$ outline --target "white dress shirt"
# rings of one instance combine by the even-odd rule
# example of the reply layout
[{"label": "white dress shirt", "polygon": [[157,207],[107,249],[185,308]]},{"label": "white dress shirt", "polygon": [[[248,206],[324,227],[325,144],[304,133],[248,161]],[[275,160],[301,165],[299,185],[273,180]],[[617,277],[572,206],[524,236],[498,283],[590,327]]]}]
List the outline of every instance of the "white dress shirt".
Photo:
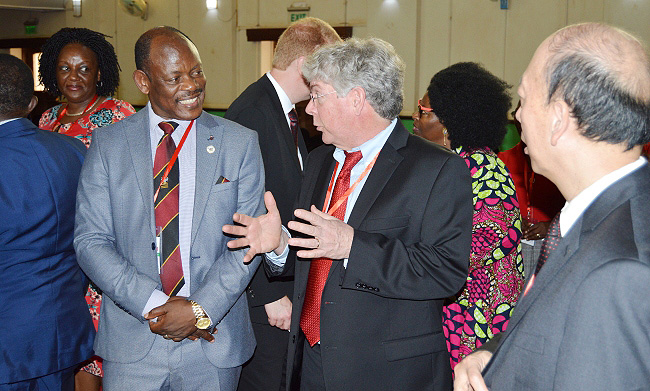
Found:
[{"label": "white dress shirt", "polygon": [[581,192],[571,201],[567,201],[560,214],[560,232],[562,236],[566,236],[575,223],[596,198],[609,187],[619,180],[643,166],[646,162],[645,158],[639,156],[639,159],[616,170],[602,177]]}]

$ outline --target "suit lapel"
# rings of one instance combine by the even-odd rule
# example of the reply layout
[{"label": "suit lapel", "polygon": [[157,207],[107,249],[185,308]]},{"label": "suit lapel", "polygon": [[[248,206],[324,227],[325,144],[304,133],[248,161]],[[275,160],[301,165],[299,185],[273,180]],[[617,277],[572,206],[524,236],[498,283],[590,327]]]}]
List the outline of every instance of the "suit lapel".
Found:
[{"label": "suit lapel", "polygon": [[[291,152],[290,155],[295,166],[299,171],[303,171],[301,169],[291,131],[288,123],[281,103],[278,94],[270,80],[265,74],[260,81],[262,86],[270,98],[273,110],[274,120],[275,124],[280,129],[279,133],[289,151]],[[299,143],[299,147],[301,140],[303,146],[305,145],[300,131],[298,135]],[[307,155],[306,154],[302,154],[303,158]],[[306,151],[306,147],[304,147],[305,153]]]},{"label": "suit lapel", "polygon": [[[195,194],[192,225],[191,242],[193,244],[199,226],[212,188],[216,180],[215,176],[219,160],[220,154],[224,153],[222,146],[223,133],[216,122],[211,127],[208,120],[212,120],[207,112],[203,112],[201,116],[195,121],[196,156]],[[206,152],[210,146],[216,148],[213,153]]]},{"label": "suit lapel", "polygon": [[122,131],[127,142],[133,166],[133,171],[136,177],[144,208],[150,216],[150,223],[152,231],[154,231],[155,221],[153,210],[153,166],[149,124],[148,112],[146,108],[135,114],[132,118],[137,118],[137,122],[132,126],[128,126],[122,127]]},{"label": "suit lapel", "polygon": [[408,137],[408,133],[399,120],[398,121],[395,128],[383,147],[374,166],[369,174],[367,179],[356,201],[347,223],[354,228],[358,228],[397,167],[403,158],[397,150],[406,145],[406,141]]},{"label": "suit lapel", "polygon": [[599,195],[576,222],[567,235],[561,239],[560,244],[537,275],[534,286],[525,297],[521,296],[508,326],[509,332],[516,326],[536,300],[544,297],[546,288],[552,283],[579,249],[582,236],[593,230],[615,209],[642,190],[636,189],[637,183],[645,181],[634,177],[637,176],[649,176],[650,166],[647,164],[614,184]]}]

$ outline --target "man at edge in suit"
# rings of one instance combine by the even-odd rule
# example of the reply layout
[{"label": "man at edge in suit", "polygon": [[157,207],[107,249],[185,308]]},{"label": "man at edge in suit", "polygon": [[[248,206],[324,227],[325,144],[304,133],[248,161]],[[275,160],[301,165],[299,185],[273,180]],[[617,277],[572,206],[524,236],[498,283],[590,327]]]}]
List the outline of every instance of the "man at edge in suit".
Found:
[{"label": "man at edge in suit", "polygon": [[467,357],[456,367],[455,390],[633,390],[647,389],[650,369],[650,289],[650,166],[640,155],[643,144],[650,141],[650,61],[640,41],[623,31],[603,24],[587,23],[564,28],[547,38],[537,50],[524,74],[518,91],[522,104],[516,115],[522,126],[522,134],[534,171],[545,176],[555,183],[567,201],[559,216],[559,235],[545,241],[548,257],[540,256],[538,268],[519,301],[506,331]]},{"label": "man at edge in suit", "polygon": [[72,391],[74,387],[74,373],[77,365],[93,355],[94,328],[84,299],[85,278],[76,260],[73,245],[75,196],[79,175],[86,150],[81,141],[54,133],[39,130],[25,117],[36,105],[37,99],[33,94],[33,76],[28,66],[16,57],[2,53],[0,59],[0,166],[4,172],[0,176],[0,277],[2,283],[0,290],[0,390]]},{"label": "man at edge in suit", "polygon": [[[230,105],[224,117],[257,131],[264,165],[266,189],[274,194],[282,220],[285,225],[293,218],[293,208],[299,192],[302,178],[302,168],[307,156],[307,149],[297,121],[295,103],[309,99],[309,88],[304,80],[301,69],[305,58],[320,46],[341,40],[331,25],[319,19],[308,17],[293,23],[282,33],[276,46],[271,70],[250,86]],[[293,286],[293,278],[268,278],[263,268],[259,268],[246,291],[253,328],[257,344],[253,357],[243,366],[238,391],[276,391],[283,388],[283,368],[285,364],[291,317]]]},{"label": "man at edge in suit", "polygon": [[287,371],[288,389],[307,391],[384,390],[431,391],[451,388],[451,373],[441,319],[443,299],[457,292],[466,280],[471,237],[472,203],[469,169],[460,157],[425,140],[409,134],[397,117],[402,109],[404,64],[391,45],[381,40],[372,38],[363,40],[353,39],[319,49],[303,63],[303,73],[310,86],[311,100],[306,110],[311,115],[326,144],[310,153],[295,214],[300,221],[291,221],[288,227],[302,237],[287,238],[280,230],[277,212],[267,200],[268,214],[255,219],[239,214],[233,219],[243,225],[223,227],[226,232],[244,236],[231,242],[229,246],[251,245],[248,256],[273,249],[276,255],[285,250],[285,243],[300,247],[295,261],[286,263],[284,269],[296,271]]},{"label": "man at edge in suit", "polygon": [[255,345],[244,290],[259,264],[259,259],[243,263],[243,251],[230,251],[220,227],[231,220],[232,213],[239,211],[256,215],[263,211],[262,198],[264,183],[262,162],[256,134],[249,129],[202,111],[206,82],[197,48],[186,35],[172,27],[157,27],[144,33],[135,44],[136,69],[134,79],[137,86],[150,99],[146,107],[126,120],[96,132],[83,169],[78,192],[75,243],[80,265],[105,294],[95,350],[104,360],[104,390],[235,390],[242,364],[251,357]]}]

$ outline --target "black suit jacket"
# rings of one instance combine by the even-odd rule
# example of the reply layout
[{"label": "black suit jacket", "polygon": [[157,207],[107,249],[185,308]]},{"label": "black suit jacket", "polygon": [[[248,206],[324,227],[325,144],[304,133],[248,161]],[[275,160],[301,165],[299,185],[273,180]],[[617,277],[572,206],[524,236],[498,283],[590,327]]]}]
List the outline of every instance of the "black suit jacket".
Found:
[{"label": "black suit jacket", "polygon": [[[352,210],[348,222],[354,229],[354,238],[346,269],[340,260],[334,262],[323,292],[321,308],[321,342],[322,362],[327,390],[385,390],[416,391],[451,389],[451,373],[448,354],[442,328],[442,309],[443,299],[456,293],[466,281],[471,237],[472,209],[471,179],[466,163],[457,155],[425,140],[409,134],[399,121],[383,148]],[[299,204],[301,208],[308,209],[311,204],[321,207],[335,166],[333,155],[334,147],[327,145],[312,151],[307,164]],[[295,286],[287,379],[291,379],[294,361],[300,352],[299,324],[310,265],[309,260],[296,259],[295,264]]]},{"label": "black suit jacket", "polygon": [[566,235],[538,274],[534,285],[525,297],[520,298],[506,331],[501,333],[500,344],[490,343],[485,345],[494,355],[484,373],[487,385],[494,390],[647,390],[650,375],[650,244],[650,166],[646,165],[618,181],[597,197]]},{"label": "black suit jacket", "polygon": [[[225,117],[258,132],[265,172],[266,189],[272,192],[275,199],[284,225],[293,218],[293,207],[301,186],[302,173],[295,146],[286,118],[276,91],[268,77],[264,75],[259,80],[252,84],[234,101],[226,112]],[[269,324],[263,305],[277,300],[286,295],[291,299],[293,290],[293,278],[268,278],[261,267],[255,275],[247,290],[247,296],[253,323]],[[304,161],[308,155],[302,135],[299,131],[298,138],[299,147]]]}]

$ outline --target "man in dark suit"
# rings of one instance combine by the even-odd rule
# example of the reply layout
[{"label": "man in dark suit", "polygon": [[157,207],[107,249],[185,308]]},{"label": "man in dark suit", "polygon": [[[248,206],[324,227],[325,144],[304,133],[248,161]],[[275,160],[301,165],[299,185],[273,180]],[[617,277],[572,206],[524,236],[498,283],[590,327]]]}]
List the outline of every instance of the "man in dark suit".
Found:
[{"label": "man in dark suit", "polygon": [[522,104],[516,115],[523,127],[522,139],[527,145],[533,169],[555,183],[567,201],[558,218],[559,226],[551,224],[536,270],[519,301],[506,331],[456,366],[455,390],[647,390],[650,370],[650,238],[650,166],[640,155],[643,144],[650,140],[650,60],[638,40],[625,32],[606,25],[591,23],[567,27],[553,34],[541,44],[524,74],[519,89]]},{"label": "man in dark suit", "polygon": [[0,291],[0,390],[73,390],[75,366],[93,355],[94,328],[84,299],[85,278],[77,263],[72,243],[73,237],[75,197],[80,172],[86,148],[79,140],[54,133],[39,130],[25,117],[38,102],[33,95],[33,78],[30,68],[17,58],[7,54],[0,55],[0,165],[3,171],[0,177],[0,277],[2,284]]},{"label": "man in dark suit", "polygon": [[[304,236],[287,239],[290,245],[301,247],[296,261],[284,266],[295,270],[294,306],[288,357],[288,389],[317,390],[441,390],[451,388],[451,373],[441,319],[443,299],[457,292],[466,281],[470,246],[472,208],[470,176],[465,162],[455,154],[408,133],[397,117],[402,108],[404,64],[389,43],[378,39],[352,40],[319,49],[303,64],[303,73],[310,86],[311,100],[307,108],[327,145],[311,152],[306,169],[295,216],[303,222],[291,221],[288,227]],[[243,235],[228,246],[250,245],[252,253],[274,249],[276,255],[285,251],[286,235],[279,235],[279,227],[269,228],[276,212],[268,202],[269,213],[257,219],[237,215],[234,220],[244,225],[224,227],[225,232]]]},{"label": "man in dark suit", "polygon": [[[136,43],[135,85],[150,98],[146,107],[129,118],[95,132],[81,175],[77,200],[77,215],[74,242],[80,265],[105,294],[95,350],[104,360],[104,390],[210,390],[235,391],[241,367],[251,356],[255,345],[244,291],[259,264],[259,259],[243,263],[244,251],[229,251],[220,227],[230,220],[235,211],[248,211],[254,215],[261,213],[264,183],[262,162],[256,134],[242,126],[202,111],[206,81],[197,47],[182,32],[170,27],[158,27],[145,32]],[[216,325],[218,333],[211,335]]]},{"label": "man in dark suit", "polygon": [[[230,106],[224,117],[254,130],[258,133],[265,171],[266,189],[273,192],[284,225],[293,218],[293,208],[299,192],[302,178],[302,168],[307,156],[307,149],[298,125],[295,104],[309,98],[309,88],[303,78],[301,68],[305,58],[320,46],[341,40],[330,24],[316,18],[304,18],[290,25],[279,38],[275,51],[272,69],[245,90]],[[268,278],[263,268],[259,268],[246,291],[250,313],[257,344],[253,357],[243,366],[238,391],[276,391],[280,389],[283,378],[283,367],[285,363],[291,317],[293,286],[293,278]]]}]

